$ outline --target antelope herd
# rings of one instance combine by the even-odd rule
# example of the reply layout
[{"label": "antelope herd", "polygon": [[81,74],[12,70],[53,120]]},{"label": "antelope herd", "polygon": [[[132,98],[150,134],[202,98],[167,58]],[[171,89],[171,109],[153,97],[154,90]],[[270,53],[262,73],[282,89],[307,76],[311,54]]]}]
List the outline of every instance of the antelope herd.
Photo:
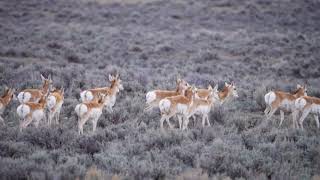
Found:
[{"label": "antelope herd", "polygon": [[[147,112],[155,108],[159,109],[161,114],[160,123],[161,130],[165,120],[170,128],[174,128],[170,122],[170,118],[177,117],[180,129],[184,130],[188,128],[189,118],[196,120],[196,115],[202,116],[202,126],[210,126],[209,114],[212,109],[217,106],[221,106],[226,102],[238,97],[237,89],[234,83],[225,83],[221,91],[218,91],[218,84],[213,87],[210,84],[207,89],[202,89],[191,86],[184,80],[177,78],[175,90],[155,90],[147,92],[146,97],[146,106],[143,111]],[[20,132],[30,124],[33,120],[37,128],[42,120],[46,120],[49,127],[53,120],[55,124],[59,124],[60,113],[64,100],[64,88],[53,88],[53,82],[50,76],[47,78],[41,75],[43,85],[37,89],[26,89],[21,91],[16,98],[14,89],[10,88],[5,88],[4,94],[0,97],[0,120],[4,125],[4,119],[1,117],[5,108],[13,100],[17,98],[20,104],[17,108],[17,113],[20,119]],[[311,113],[314,117],[317,126],[319,129],[320,98],[307,96],[307,87],[298,85],[296,89],[293,93],[281,91],[270,91],[264,97],[266,105],[265,114],[267,119],[270,119],[277,110],[280,110],[280,127],[283,122],[285,112],[291,112],[294,128],[303,128],[303,122],[307,116]],[[83,135],[83,126],[88,120],[92,120],[92,131],[95,132],[98,120],[102,114],[105,107],[112,114],[117,95],[123,88],[122,82],[118,74],[109,76],[110,88],[109,86],[85,90],[80,93],[80,102],[75,108],[75,112],[78,118],[78,133]]]}]

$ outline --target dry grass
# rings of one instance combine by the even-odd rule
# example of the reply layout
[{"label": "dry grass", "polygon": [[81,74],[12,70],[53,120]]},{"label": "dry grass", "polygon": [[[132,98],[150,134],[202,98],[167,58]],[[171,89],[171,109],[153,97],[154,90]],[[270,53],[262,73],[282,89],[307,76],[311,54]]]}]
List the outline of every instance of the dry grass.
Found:
[{"label": "dry grass", "polygon": [[132,4],[145,3],[149,3],[159,1],[161,0],[80,0],[83,2],[95,2],[101,4],[112,4],[116,3],[123,4]]},{"label": "dry grass", "polygon": [[[310,179],[320,173],[320,133],[311,117],[306,118],[305,131],[290,129],[290,123],[285,123],[280,129],[273,121],[264,121],[264,94],[271,89],[290,91],[299,83],[309,81],[310,94],[318,96],[320,87],[319,78],[320,67],[316,57],[320,57],[320,20],[320,3],[316,1],[300,1],[296,0],[278,1],[253,0],[244,2],[233,0],[187,0],[179,1],[171,0],[161,1],[69,0],[18,1],[2,0],[0,8],[0,58],[0,90],[5,85],[19,89],[41,86],[40,74],[52,75],[55,87],[65,86],[66,94],[59,125],[49,129],[43,124],[37,129],[32,125],[20,134],[18,130],[19,120],[16,114],[17,102],[12,102],[3,114],[6,125],[0,125],[0,179],[76,179],[174,179]],[[202,128],[199,124],[182,133],[179,129],[159,131],[159,110],[143,113],[146,92],[155,89],[174,89],[177,74],[198,88],[218,83],[221,89],[224,82],[235,81],[240,97],[222,108],[216,108],[210,115],[211,127]],[[85,136],[77,135],[77,121],[74,109],[79,102],[79,93],[85,89],[109,85],[106,76],[116,71],[120,73],[124,86],[117,99],[113,113],[105,112],[99,120],[96,134],[89,133],[92,124],[85,125]]]}]

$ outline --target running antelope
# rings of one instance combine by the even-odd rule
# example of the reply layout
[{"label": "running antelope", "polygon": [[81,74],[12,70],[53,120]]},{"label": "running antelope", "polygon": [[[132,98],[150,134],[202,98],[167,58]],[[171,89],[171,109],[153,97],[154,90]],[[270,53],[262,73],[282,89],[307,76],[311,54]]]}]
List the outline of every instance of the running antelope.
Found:
[{"label": "running antelope", "polygon": [[[187,114],[189,106],[193,103],[193,100],[195,95],[196,89],[193,87],[188,87],[184,95],[181,95],[170,97],[165,98],[161,100],[160,99],[159,106],[161,114],[160,125],[161,129],[163,129],[163,123],[165,119],[171,129],[173,127],[170,122],[169,119],[175,115],[179,116],[178,117],[179,123],[179,128],[183,130],[187,128],[188,121]],[[184,118],[184,123],[182,128],[182,121]]]},{"label": "running antelope", "polygon": [[15,98],[14,91],[15,93],[15,90],[10,88],[10,89],[6,87],[5,90],[4,94],[0,97],[0,121],[4,124],[5,124],[4,120],[1,116],[3,113],[6,107],[11,101],[11,100]]},{"label": "running antelope", "polygon": [[[238,96],[237,90],[235,84],[233,82],[230,84],[229,85],[226,81],[224,87],[221,92],[220,90],[218,93],[218,99],[220,103],[221,104],[222,104],[232,98],[232,97],[237,98]],[[198,97],[203,99],[207,99],[211,92],[209,89],[198,89],[197,93]]]},{"label": "running antelope", "polygon": [[100,117],[102,113],[103,108],[105,105],[106,100],[108,99],[107,96],[100,93],[99,95],[98,93],[98,98],[99,99],[88,102],[84,102],[80,104],[79,104],[75,107],[75,111],[78,117],[78,131],[79,135],[83,134],[83,127],[86,122],[90,119],[92,120],[93,128],[93,132],[95,132],[97,124],[97,122]]},{"label": "running antelope", "polygon": [[64,101],[64,89],[63,87],[60,89],[56,89],[50,93],[47,99],[47,107],[49,112],[48,115],[48,125],[50,126],[54,117],[55,117],[55,124],[59,124],[59,118],[62,105]]},{"label": "running antelope", "polygon": [[17,111],[18,116],[22,119],[20,123],[20,131],[25,128],[34,120],[35,120],[35,127],[38,127],[39,123],[41,120],[46,118],[45,114],[45,110],[47,101],[47,96],[43,95],[40,99],[39,102],[27,102],[22,104],[18,106]]},{"label": "running antelope", "polygon": [[[295,100],[300,97],[302,96],[306,96],[307,94],[306,90],[307,91],[305,86],[302,86],[298,84],[296,89],[295,92],[291,93],[280,91],[271,91],[265,95],[266,108],[264,112],[267,117],[267,119],[270,119],[275,112],[279,109],[280,109],[280,117],[281,115],[279,127],[280,126],[281,126],[284,119],[284,111],[286,111],[293,112],[295,107]],[[295,117],[293,115],[293,125],[295,128],[296,124]]]},{"label": "running antelope", "polygon": [[122,83],[121,78],[120,80],[119,74],[115,75],[117,76],[109,75],[109,81],[111,82],[111,86],[109,87],[105,87],[92,89],[83,91],[80,94],[82,103],[83,102],[96,101],[98,98],[98,94],[106,95],[107,101],[106,99],[105,104],[110,112],[114,111],[112,109],[116,101],[116,96],[119,91],[124,89]]},{"label": "running antelope", "polygon": [[301,128],[303,129],[303,122],[309,113],[313,114],[318,129],[320,127],[319,122],[320,107],[320,98],[307,96],[304,96],[297,99],[296,98],[295,104],[295,108],[296,108],[294,117],[296,118],[297,113],[299,112],[303,113],[302,114],[298,122]]},{"label": "running antelope", "polygon": [[177,78],[176,85],[176,90],[157,90],[149,91],[146,95],[146,106],[144,110],[146,111],[150,110],[155,107],[159,107],[159,101],[167,97],[171,97],[180,95],[184,94],[184,93],[188,86],[188,84],[186,81],[182,80],[179,78]]},{"label": "running antelope", "polygon": [[209,114],[215,102],[219,101],[219,98],[218,85],[217,85],[213,88],[209,85],[208,89],[209,93],[208,97],[205,99],[195,97],[193,100],[193,103],[189,106],[187,114],[188,114],[187,118],[196,114],[201,115],[202,115],[202,125],[204,128],[206,121],[208,126],[211,126],[209,120]]},{"label": "running antelope", "polygon": [[40,98],[43,96],[47,96],[47,95],[51,89],[52,83],[51,77],[49,74],[48,78],[45,78],[42,74],[41,77],[43,84],[41,88],[39,89],[26,89],[22,91],[18,94],[18,99],[21,104],[28,102],[39,102]]}]

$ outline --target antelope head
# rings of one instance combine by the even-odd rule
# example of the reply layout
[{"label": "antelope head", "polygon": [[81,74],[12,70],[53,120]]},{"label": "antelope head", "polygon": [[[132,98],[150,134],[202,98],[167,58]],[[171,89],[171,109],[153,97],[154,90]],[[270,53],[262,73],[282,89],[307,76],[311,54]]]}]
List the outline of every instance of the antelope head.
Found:
[{"label": "antelope head", "polygon": [[43,82],[42,90],[44,94],[48,93],[48,92],[52,91],[53,88],[52,85],[53,82],[51,78],[51,75],[48,76],[48,78],[45,78],[41,73],[42,84]]},{"label": "antelope head", "polygon": [[233,97],[238,98],[239,97],[238,94],[237,89],[233,81],[231,84],[228,84],[226,81],[225,83],[225,87],[227,87],[230,95]]},{"label": "antelope head", "polygon": [[187,81],[180,79],[178,76],[176,82],[177,91],[184,93],[188,88],[189,87],[191,86],[186,82]]},{"label": "antelope head", "polygon": [[197,96],[197,88],[194,86],[188,86],[184,94],[185,97],[189,98],[193,99],[191,98],[196,98]]},{"label": "antelope head", "polygon": [[61,95],[61,96],[65,96],[64,95],[65,90],[64,87],[59,88],[61,89],[53,88],[54,89],[50,92],[53,93],[57,93]]},{"label": "antelope head", "polygon": [[208,91],[209,89],[210,93],[208,97],[208,100],[210,98],[214,101],[218,101],[219,99],[218,85],[217,83],[213,89],[211,85],[208,86]]},{"label": "antelope head", "polygon": [[2,97],[4,100],[5,98],[7,102],[5,103],[8,103],[12,100],[17,100],[17,99],[14,93],[15,93],[15,89],[11,88],[5,87],[5,91]]},{"label": "antelope head", "polygon": [[124,89],[122,84],[122,80],[120,78],[119,74],[116,74],[116,76],[109,74],[109,80],[111,83],[111,88],[113,87],[117,88],[117,92],[119,92],[119,91]]},{"label": "antelope head", "polygon": [[292,94],[302,96],[307,96],[307,89],[306,85],[301,86],[300,84],[297,84],[297,88],[295,92]]}]

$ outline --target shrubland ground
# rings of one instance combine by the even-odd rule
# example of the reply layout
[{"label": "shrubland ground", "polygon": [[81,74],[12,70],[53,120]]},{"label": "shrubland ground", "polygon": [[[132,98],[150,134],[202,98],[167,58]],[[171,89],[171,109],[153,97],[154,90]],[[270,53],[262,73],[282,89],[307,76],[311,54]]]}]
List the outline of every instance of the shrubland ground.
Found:
[{"label": "shrubland ground", "polygon": [[[2,0],[0,4],[0,82],[1,89],[6,85],[21,90],[28,87],[40,87],[40,73],[53,75],[55,87],[65,86],[66,96],[59,125],[52,128],[43,126],[37,130],[32,125],[20,134],[18,130],[19,119],[16,114],[17,102],[11,103],[3,116],[7,124],[0,127],[0,176],[4,179],[57,179],[88,178],[95,176],[106,178],[116,175],[123,178],[146,179],[205,178],[286,179],[310,179],[320,174],[320,132],[311,116],[306,120],[305,131],[291,129],[291,119],[287,115],[283,127],[278,127],[279,121],[278,114],[270,121],[264,120],[263,111],[264,107],[263,94],[272,88],[293,91],[297,83],[308,84],[310,95],[320,96],[320,67],[319,63],[320,49],[320,3],[315,0],[293,0],[279,1],[256,0],[242,1],[234,0],[198,1],[192,0],[136,1],[86,0],[81,1],[69,0],[30,0],[26,1],[10,0]],[[179,74],[191,84],[201,87],[218,83],[222,87],[224,81],[234,81],[238,87],[240,97],[232,103],[217,109],[210,116],[212,127],[202,128],[198,122],[192,123],[189,131],[182,132],[177,129],[163,132],[159,130],[159,110],[143,114],[144,98],[146,91],[157,89],[174,89],[176,76]],[[120,72],[125,88],[119,95],[113,113],[105,112],[99,121],[97,133],[92,135],[90,123],[86,126],[84,136],[77,136],[77,121],[73,110],[79,99],[79,92],[87,88],[108,85],[107,74]],[[141,121],[140,127],[136,124]]]}]

